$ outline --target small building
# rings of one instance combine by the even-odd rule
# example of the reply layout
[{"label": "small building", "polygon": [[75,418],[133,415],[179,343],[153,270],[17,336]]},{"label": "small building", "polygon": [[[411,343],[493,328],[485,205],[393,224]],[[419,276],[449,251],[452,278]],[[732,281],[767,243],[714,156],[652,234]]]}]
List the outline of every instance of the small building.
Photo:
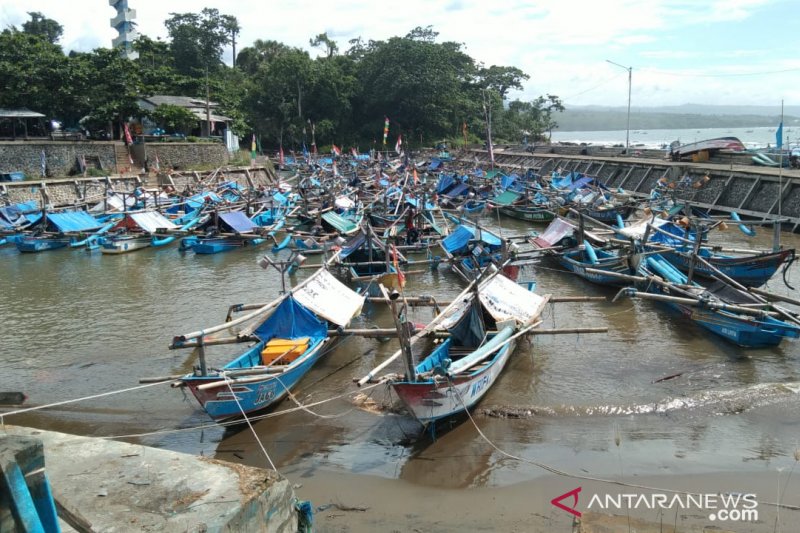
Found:
[{"label": "small building", "polygon": [[25,108],[15,109],[6,109],[0,108],[0,139],[5,139],[16,140],[19,138],[27,139],[30,137],[35,137],[40,138],[49,136],[45,122],[45,115]]},{"label": "small building", "polygon": [[[148,96],[139,99],[139,106],[143,109],[151,111],[160,105],[166,104],[185,108],[197,117],[197,123],[190,128],[188,134],[200,137],[218,137],[225,139],[229,124],[233,119],[219,114],[217,110],[219,104],[205,99],[183,96],[159,95]],[[152,134],[159,126],[145,117],[142,121],[143,134]]]}]

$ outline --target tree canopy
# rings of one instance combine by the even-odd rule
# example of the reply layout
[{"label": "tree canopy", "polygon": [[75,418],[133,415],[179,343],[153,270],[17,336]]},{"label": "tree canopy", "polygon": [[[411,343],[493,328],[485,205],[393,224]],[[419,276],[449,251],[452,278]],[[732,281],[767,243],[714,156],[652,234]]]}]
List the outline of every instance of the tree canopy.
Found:
[{"label": "tree canopy", "polygon": [[[165,24],[169,37],[165,41],[142,35],[135,44],[139,59],[125,60],[116,50],[99,48],[90,52],[65,54],[57,43],[64,30],[59,23],[33,11],[20,30],[12,27],[0,32],[0,107],[28,107],[71,124],[81,121],[101,124],[141,115],[137,99],[157,93],[204,98],[207,90],[221,113],[233,118],[233,130],[242,136],[257,132],[265,145],[309,146],[313,138],[319,145],[335,144],[367,147],[381,139],[385,116],[390,120],[390,138],[403,135],[409,145],[431,145],[443,138],[460,138],[465,126],[473,141],[486,135],[485,116],[492,115],[493,137],[499,141],[519,142],[525,135],[530,140],[541,137],[556,125],[555,116],[565,109],[558,96],[548,95],[525,101],[508,99],[512,91],[520,91],[530,76],[515,66],[492,65],[486,68],[467,54],[460,43],[440,40],[432,26],[414,28],[405,35],[377,41],[352,38],[344,49],[325,32],[309,38],[309,45],[319,50],[319,56],[265,37],[237,51],[236,42],[241,28],[236,18],[207,7],[196,13],[171,13]],[[159,119],[163,125],[178,130],[185,125],[172,110],[165,109]],[[229,48],[234,59],[228,67],[222,57]]]}]

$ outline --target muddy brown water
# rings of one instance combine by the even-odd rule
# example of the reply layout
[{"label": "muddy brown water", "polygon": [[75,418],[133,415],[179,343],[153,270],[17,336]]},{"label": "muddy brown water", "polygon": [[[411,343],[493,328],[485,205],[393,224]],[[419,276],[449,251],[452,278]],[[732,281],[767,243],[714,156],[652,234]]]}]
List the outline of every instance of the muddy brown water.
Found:
[{"label": "muddy brown water", "polygon": [[[540,293],[607,296],[606,302],[556,304],[547,310],[544,327],[608,326],[608,334],[542,336],[520,345],[505,371],[472,416],[449,428],[440,428],[434,438],[421,433],[418,424],[392,406],[395,400],[384,386],[359,392],[353,383],[396,349],[396,343],[348,337],[300,382],[295,392],[300,403],[311,404],[353,392],[369,396],[365,404],[352,401],[352,395],[254,422],[255,431],[280,471],[310,484],[320,470],[399,478],[419,485],[452,488],[498,486],[531,480],[546,473],[541,468],[497,452],[475,429],[509,455],[567,470],[605,476],[718,472],[768,472],[792,466],[800,437],[800,344],[788,340],[774,349],[747,350],[733,346],[650,302],[610,299],[616,291],[597,287],[545,265],[525,266],[519,279],[535,279]],[[7,246],[0,249],[0,360],[4,364],[0,390],[25,392],[30,407],[138,386],[138,378],[189,372],[195,362],[192,352],[167,350],[171,337],[222,322],[229,304],[268,301],[276,297],[281,282],[275,271],[263,271],[256,262],[268,249],[250,249],[213,256],[195,256],[172,247],[116,256],[70,250],[24,255]],[[267,463],[251,431],[215,428],[193,398],[179,390],[160,385],[4,418],[6,422],[92,436],[127,436],[125,440],[259,466]],[[410,277],[406,291],[448,299],[464,285],[443,267]],[[771,231],[763,230],[752,240],[732,228],[714,237],[733,247],[770,247]],[[391,326],[390,314],[382,306],[368,305],[354,327]],[[499,222],[504,235],[518,235],[537,228],[504,218]],[[221,365],[241,346],[209,349],[209,361]],[[769,285],[770,290],[794,295],[777,275]],[[490,416],[493,411],[511,409],[519,416],[512,418]],[[413,313],[414,321],[425,322],[431,310],[421,309]],[[800,272],[794,264],[787,275],[800,288]],[[797,235],[783,234],[785,245],[800,245]],[[295,408],[293,401],[284,400],[273,412]],[[482,221],[497,228],[496,217]]]}]

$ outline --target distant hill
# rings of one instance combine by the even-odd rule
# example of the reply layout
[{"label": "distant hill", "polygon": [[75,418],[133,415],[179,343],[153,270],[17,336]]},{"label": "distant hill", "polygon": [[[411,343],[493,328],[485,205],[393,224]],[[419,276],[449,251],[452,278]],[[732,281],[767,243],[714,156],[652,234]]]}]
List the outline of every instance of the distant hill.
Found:
[{"label": "distant hill", "polygon": [[[672,129],[762,127],[776,126],[780,121],[780,110],[770,106],[721,106],[689,104],[679,106],[647,107],[631,107],[630,129]],[[625,130],[627,123],[627,107],[589,106],[570,106],[563,113],[556,115],[555,120],[559,123],[558,131],[588,131]],[[784,110],[784,123],[788,125],[800,125],[800,106],[787,106]]]}]

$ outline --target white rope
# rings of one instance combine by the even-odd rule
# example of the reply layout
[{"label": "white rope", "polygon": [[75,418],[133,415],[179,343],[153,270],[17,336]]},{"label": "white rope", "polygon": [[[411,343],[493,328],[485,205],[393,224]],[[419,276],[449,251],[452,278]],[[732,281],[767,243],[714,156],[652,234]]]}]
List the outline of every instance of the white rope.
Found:
[{"label": "white rope", "polygon": [[[125,439],[146,437],[147,436],[160,435],[210,429],[230,426],[238,424],[238,420],[220,423],[206,424],[184,428],[155,430],[155,431],[132,434],[107,436],[101,438],[114,439]],[[312,407],[333,401],[355,394],[360,394],[364,391],[385,384],[383,383],[376,383],[358,389],[357,391],[353,391],[315,402],[305,405],[306,408]],[[251,421],[257,421],[303,410],[297,406],[289,409],[267,413],[250,418]]]},{"label": "white rope", "polygon": [[[231,387],[231,380],[227,375],[223,375],[223,378],[242,415],[250,429],[255,439],[262,451],[273,471],[277,471],[277,469],[263,444],[255,431],[236,394]],[[279,378],[274,378],[282,384]]]},{"label": "white rope", "polygon": [[132,391],[154,386],[172,383],[175,380],[170,379],[158,382],[146,384],[119,390],[106,392],[84,397],[31,407],[8,412],[4,413],[0,413],[0,422],[4,417],[35,411],[67,404],[76,403],[81,401],[99,398]]}]

